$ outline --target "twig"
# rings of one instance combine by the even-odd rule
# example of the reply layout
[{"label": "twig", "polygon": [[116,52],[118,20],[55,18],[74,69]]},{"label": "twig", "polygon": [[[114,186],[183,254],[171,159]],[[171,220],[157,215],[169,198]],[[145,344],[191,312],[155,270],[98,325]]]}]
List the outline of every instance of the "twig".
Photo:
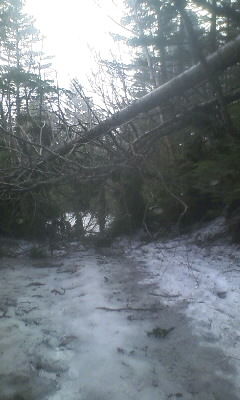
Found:
[{"label": "twig", "polygon": [[101,310],[109,311],[113,312],[130,311],[147,311],[154,312],[164,309],[162,308],[136,308],[130,307],[116,308],[100,307],[96,307],[96,309]]},{"label": "twig", "polygon": [[28,287],[35,286],[39,287],[37,286],[43,286],[46,284],[39,282],[33,282],[31,283],[30,283],[26,286]]},{"label": "twig", "polygon": [[223,271],[223,273],[235,272],[239,272],[240,274],[240,269],[235,269],[237,268]]},{"label": "twig", "polygon": [[[186,253],[187,267],[193,278],[194,279],[197,286],[198,288],[199,286],[199,280],[197,276],[196,277],[193,271],[195,270],[191,267],[193,266],[190,264],[189,257],[189,250],[188,250],[186,245],[185,244],[186,249]],[[197,272],[199,272],[198,270]]]},{"label": "twig", "polygon": [[27,314],[36,309],[38,309],[38,307],[34,306],[36,307],[33,307],[28,310],[24,310],[24,313],[28,313]]},{"label": "twig", "polygon": [[53,293],[56,295],[56,294],[63,295],[64,295],[66,291],[64,288],[60,288],[62,289],[62,292],[56,289],[54,289],[50,292]]},{"label": "twig", "polygon": [[180,297],[180,294],[175,295],[165,294],[150,293],[149,294],[149,295],[156,296],[158,296],[168,298],[175,298]]},{"label": "twig", "polygon": [[232,356],[228,355],[230,356],[226,356],[229,358],[240,361],[240,358],[239,358]]}]

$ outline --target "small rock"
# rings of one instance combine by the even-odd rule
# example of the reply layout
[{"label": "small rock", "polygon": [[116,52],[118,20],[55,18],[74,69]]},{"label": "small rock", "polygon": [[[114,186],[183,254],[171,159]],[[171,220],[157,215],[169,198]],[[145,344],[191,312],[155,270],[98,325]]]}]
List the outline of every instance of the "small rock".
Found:
[{"label": "small rock", "polygon": [[124,354],[125,352],[126,351],[122,348],[118,347],[117,350],[118,353]]},{"label": "small rock", "polygon": [[217,296],[222,299],[225,299],[227,295],[227,292],[223,291],[225,292],[216,292]]}]

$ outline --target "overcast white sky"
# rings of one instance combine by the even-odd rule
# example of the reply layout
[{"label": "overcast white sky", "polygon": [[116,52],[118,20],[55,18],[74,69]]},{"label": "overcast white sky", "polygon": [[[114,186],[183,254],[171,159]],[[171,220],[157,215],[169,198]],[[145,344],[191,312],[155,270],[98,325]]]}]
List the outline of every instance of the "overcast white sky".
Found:
[{"label": "overcast white sky", "polygon": [[[121,17],[121,10],[116,5],[116,1],[106,0],[26,0],[26,11],[36,19],[36,26],[46,38],[44,41],[44,51],[50,55],[54,55],[55,59],[54,63],[58,72],[61,85],[66,85],[70,78],[77,77],[81,80],[85,80],[85,75],[88,74],[93,67],[89,47],[99,50],[105,57],[114,44],[112,39],[108,33],[113,32],[123,33],[120,28],[109,19],[108,14],[119,22]],[[97,6],[97,2],[101,4],[101,8]]]}]

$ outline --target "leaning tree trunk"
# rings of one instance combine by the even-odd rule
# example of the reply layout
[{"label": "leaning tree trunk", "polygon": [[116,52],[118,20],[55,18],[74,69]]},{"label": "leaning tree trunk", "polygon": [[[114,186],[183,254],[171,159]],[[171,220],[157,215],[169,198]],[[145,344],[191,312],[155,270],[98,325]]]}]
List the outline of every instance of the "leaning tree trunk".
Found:
[{"label": "leaning tree trunk", "polygon": [[[148,111],[166,102],[172,97],[182,96],[183,93],[197,85],[208,79],[208,73],[201,63],[199,63],[186,71],[167,82],[141,98],[135,101],[130,105],[101,122],[82,136],[68,143],[59,146],[50,150],[49,154],[42,158],[42,162],[51,160],[57,157],[66,155],[74,150],[74,149],[86,144],[106,134],[113,129],[131,121],[140,114]],[[228,43],[217,51],[206,58],[208,65],[208,69],[213,73],[217,74],[240,61],[240,35],[238,35],[235,40]]]},{"label": "leaning tree trunk", "polygon": [[[69,142],[54,148],[46,148],[46,153],[41,157],[39,162],[32,166],[31,172],[22,171],[19,177],[19,172],[14,173],[10,176],[5,178],[0,187],[6,192],[13,191],[28,191],[34,188],[45,185],[49,183],[48,179],[41,181],[41,177],[45,170],[52,167],[46,164],[59,158],[61,162],[67,163],[70,156],[78,148],[107,134],[114,129],[135,119],[140,113],[144,113],[167,102],[170,98],[182,96],[184,92],[205,81],[208,79],[208,72],[201,62],[197,64],[141,98],[137,100],[127,107],[101,122],[96,126],[75,139]],[[233,65],[240,61],[240,34],[234,40],[228,43],[217,51],[206,58],[208,70],[216,75],[228,67]],[[61,176],[54,179],[52,183],[60,182],[63,178]]]}]

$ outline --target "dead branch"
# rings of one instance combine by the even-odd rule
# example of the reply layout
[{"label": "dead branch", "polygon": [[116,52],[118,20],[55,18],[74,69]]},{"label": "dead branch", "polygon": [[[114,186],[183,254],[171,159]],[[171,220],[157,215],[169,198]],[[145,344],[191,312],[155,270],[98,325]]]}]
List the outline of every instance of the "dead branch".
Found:
[{"label": "dead branch", "polygon": [[239,269],[233,268],[235,269],[231,269],[223,271],[223,273],[237,272],[240,273],[240,269]]},{"label": "dead branch", "polygon": [[166,298],[175,298],[180,297],[180,294],[176,295],[164,294],[153,293],[149,293],[149,295],[156,296],[158,296]]},{"label": "dead branch", "polygon": [[56,294],[63,295],[65,294],[66,290],[63,288],[61,288],[62,292],[59,290],[55,289],[51,290],[51,293],[54,293],[56,296]]},{"label": "dead branch", "polygon": [[156,312],[162,310],[164,309],[160,307],[157,308],[155,307],[149,308],[138,308],[130,307],[116,308],[100,307],[96,307],[96,309],[101,310],[113,312],[130,311],[139,311]]}]

